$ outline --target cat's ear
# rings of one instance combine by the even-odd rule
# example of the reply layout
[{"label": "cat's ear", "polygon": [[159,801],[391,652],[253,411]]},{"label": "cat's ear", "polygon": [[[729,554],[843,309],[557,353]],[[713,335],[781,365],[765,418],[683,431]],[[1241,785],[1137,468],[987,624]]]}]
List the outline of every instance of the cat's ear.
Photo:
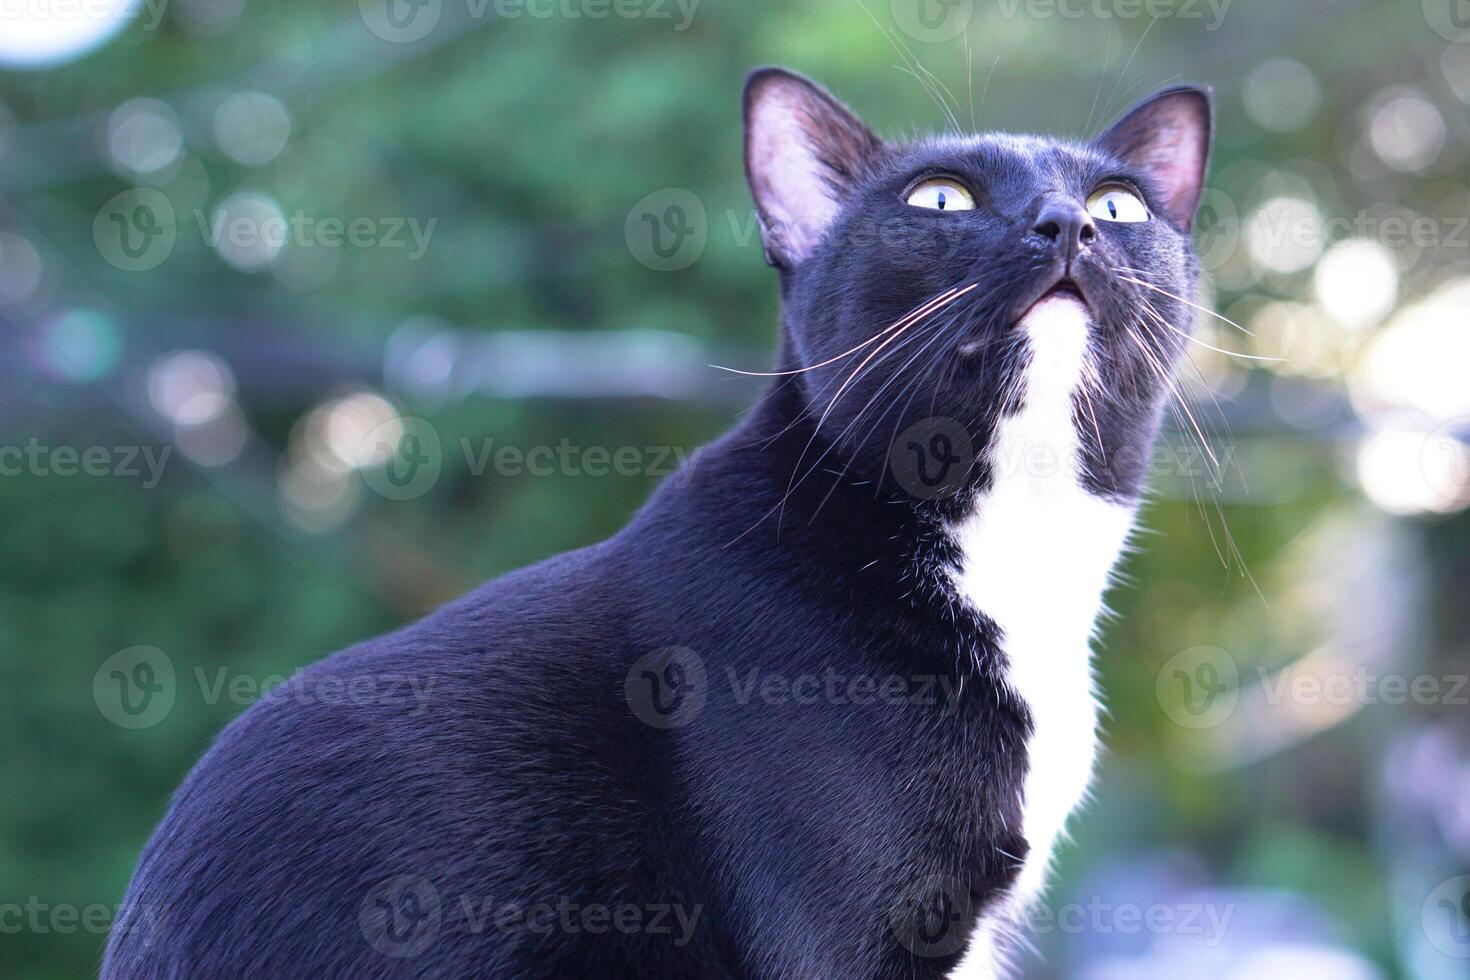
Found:
[{"label": "cat's ear", "polygon": [[883,143],[859,119],[822,88],[800,76],[781,68],[762,68],[749,75],[744,91],[745,161],[747,176],[756,204],[768,263],[791,269],[813,251],[837,215],[845,197],[872,166],[883,149]]},{"label": "cat's ear", "polygon": [[1149,175],[1163,192],[1166,215],[1180,228],[1189,230],[1201,197],[1209,158],[1213,127],[1212,97],[1209,88],[1186,86],[1168,89],[1154,95],[1131,110],[1095,141],[1096,145]]}]

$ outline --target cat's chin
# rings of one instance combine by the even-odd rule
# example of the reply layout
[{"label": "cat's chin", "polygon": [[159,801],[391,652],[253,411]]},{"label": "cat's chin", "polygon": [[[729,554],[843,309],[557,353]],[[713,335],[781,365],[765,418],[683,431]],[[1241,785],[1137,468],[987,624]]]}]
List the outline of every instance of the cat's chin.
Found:
[{"label": "cat's chin", "polygon": [[1081,308],[1085,313],[1090,314],[1090,306],[1079,284],[1071,278],[1063,276],[1048,285],[1043,284],[1029,304],[1022,304],[1020,313],[1015,320],[1016,326],[1022,326],[1031,316],[1044,308],[1050,308],[1059,303],[1066,303]]},{"label": "cat's chin", "polygon": [[[1067,285],[1053,287],[1030,305],[1015,321],[1012,329],[1031,334],[1041,331],[1086,329],[1090,324],[1093,316],[1091,308],[1079,292],[1073,287]],[[968,358],[981,353],[988,347],[984,340],[974,340],[960,345],[957,349],[959,356]]]},{"label": "cat's chin", "polygon": [[1023,317],[1016,328],[1027,337],[1027,343],[1031,350],[1031,369],[1028,383],[1032,388],[1059,385],[1069,399],[1071,387],[1080,379],[1092,317],[1090,307],[1078,296],[1064,292],[1054,292],[1042,297]]},{"label": "cat's chin", "polygon": [[1091,309],[1075,289],[1057,288],[1049,292],[1036,302],[1017,322],[1017,328],[1032,330],[1060,321],[1076,322],[1080,320],[1084,325],[1091,321]]}]

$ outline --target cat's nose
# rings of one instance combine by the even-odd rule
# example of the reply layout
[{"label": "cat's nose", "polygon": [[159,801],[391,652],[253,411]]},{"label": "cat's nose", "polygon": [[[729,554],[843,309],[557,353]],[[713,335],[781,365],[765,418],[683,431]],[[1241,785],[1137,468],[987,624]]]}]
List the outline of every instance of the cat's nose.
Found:
[{"label": "cat's nose", "polygon": [[1041,207],[1032,228],[1032,232],[1046,240],[1070,262],[1078,254],[1089,247],[1097,236],[1096,227],[1087,211],[1077,202],[1067,198],[1054,197],[1046,200]]}]

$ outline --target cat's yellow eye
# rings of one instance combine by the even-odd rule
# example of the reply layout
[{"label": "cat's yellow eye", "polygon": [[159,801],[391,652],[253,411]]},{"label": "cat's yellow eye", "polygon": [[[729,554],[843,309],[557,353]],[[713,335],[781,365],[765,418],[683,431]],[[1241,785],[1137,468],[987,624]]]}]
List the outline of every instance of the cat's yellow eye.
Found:
[{"label": "cat's yellow eye", "polygon": [[961,211],[974,210],[976,206],[974,199],[968,190],[953,180],[944,178],[933,178],[924,181],[911,191],[906,200],[909,205],[922,208],[945,211]]},{"label": "cat's yellow eye", "polygon": [[1087,211],[1096,219],[1110,222],[1133,223],[1147,222],[1151,217],[1146,205],[1136,194],[1126,188],[1116,185],[1101,187],[1091,195],[1087,203]]}]

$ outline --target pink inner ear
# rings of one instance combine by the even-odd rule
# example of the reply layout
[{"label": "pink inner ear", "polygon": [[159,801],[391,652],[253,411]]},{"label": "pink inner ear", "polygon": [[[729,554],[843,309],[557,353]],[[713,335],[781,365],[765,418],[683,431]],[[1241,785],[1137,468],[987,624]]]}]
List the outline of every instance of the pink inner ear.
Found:
[{"label": "pink inner ear", "polygon": [[1170,212],[1185,223],[1191,222],[1199,197],[1206,161],[1202,141],[1195,129],[1174,128],[1163,131],[1147,152],[1146,168],[1160,184],[1165,195]]},{"label": "pink inner ear", "polygon": [[1136,108],[1097,140],[1099,145],[1150,174],[1164,195],[1166,211],[1171,219],[1186,229],[1192,222],[1202,189],[1207,162],[1211,123],[1208,96],[1200,90],[1184,89],[1164,93]]},{"label": "pink inner ear", "polygon": [[808,100],[785,84],[767,84],[751,108],[748,164],[757,201],[770,233],[778,239],[793,258],[799,261],[815,247],[839,210],[811,132]]}]

